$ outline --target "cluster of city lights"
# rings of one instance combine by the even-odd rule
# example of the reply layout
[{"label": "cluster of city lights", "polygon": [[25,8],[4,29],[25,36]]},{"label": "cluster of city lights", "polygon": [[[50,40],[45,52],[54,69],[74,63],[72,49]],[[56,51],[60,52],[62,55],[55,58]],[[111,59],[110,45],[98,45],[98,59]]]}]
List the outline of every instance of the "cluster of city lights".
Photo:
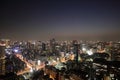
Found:
[{"label": "cluster of city lights", "polygon": [[92,50],[88,50],[84,47],[83,46],[82,51],[87,53],[88,55],[92,55],[93,54]]}]

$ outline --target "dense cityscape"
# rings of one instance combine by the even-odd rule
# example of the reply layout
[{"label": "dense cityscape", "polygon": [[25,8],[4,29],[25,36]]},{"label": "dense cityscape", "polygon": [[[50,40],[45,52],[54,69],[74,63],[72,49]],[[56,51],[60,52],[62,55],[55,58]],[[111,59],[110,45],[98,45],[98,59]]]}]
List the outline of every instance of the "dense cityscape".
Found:
[{"label": "dense cityscape", "polygon": [[79,41],[75,40],[71,41],[58,41],[54,38],[48,41],[11,41],[8,39],[1,39],[0,44],[0,80],[119,80],[120,78],[120,52],[120,42],[118,41],[111,41],[107,42],[99,41]]},{"label": "dense cityscape", "polygon": [[120,80],[120,0],[0,0],[0,58],[0,80]]}]

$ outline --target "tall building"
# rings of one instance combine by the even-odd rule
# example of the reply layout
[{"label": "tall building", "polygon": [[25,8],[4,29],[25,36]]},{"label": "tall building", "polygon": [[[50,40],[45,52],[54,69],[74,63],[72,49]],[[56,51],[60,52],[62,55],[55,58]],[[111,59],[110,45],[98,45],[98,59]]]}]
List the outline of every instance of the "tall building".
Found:
[{"label": "tall building", "polygon": [[0,46],[0,75],[4,75],[5,73],[5,46]]},{"label": "tall building", "polygon": [[75,56],[76,63],[78,63],[78,55],[79,53],[78,52],[80,44],[79,45],[77,40],[73,40],[73,43]]},{"label": "tall building", "polygon": [[55,52],[56,40],[54,38],[50,40],[50,46],[53,53],[55,53]]}]

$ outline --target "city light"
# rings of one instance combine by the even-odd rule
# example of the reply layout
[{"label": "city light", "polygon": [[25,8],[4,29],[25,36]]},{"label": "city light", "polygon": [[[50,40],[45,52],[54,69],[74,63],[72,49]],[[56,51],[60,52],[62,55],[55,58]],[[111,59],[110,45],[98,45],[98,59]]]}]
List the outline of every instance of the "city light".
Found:
[{"label": "city light", "polygon": [[[78,50],[76,50],[72,43],[68,45],[66,43],[66,46],[60,46],[61,43],[64,43],[64,40],[63,42],[57,43],[53,45],[49,43],[43,42],[45,43],[44,45],[46,46],[40,45],[39,46],[37,41],[36,44],[36,48],[31,42],[28,44],[21,44],[17,43],[12,45],[7,45],[10,46],[4,49],[7,54],[7,56],[15,55],[19,59],[18,61],[21,63],[15,62],[13,63],[16,63],[12,65],[16,65],[15,64],[19,65],[19,66],[22,71],[17,70],[17,75],[23,74],[27,72],[28,72],[33,75],[33,71],[35,73],[40,70],[46,66],[49,68],[49,66],[54,67],[54,68],[59,70],[60,71],[74,69],[76,69],[75,66],[76,68],[75,64],[78,65],[79,65],[79,62],[85,64],[81,67],[81,71],[83,69],[87,72],[88,70],[83,68],[85,67],[89,68],[91,74],[92,72],[92,68],[95,68],[97,72],[95,73],[98,74],[98,72],[100,76],[100,72],[99,69],[97,70],[96,64],[99,64],[100,67],[102,67],[106,68],[104,69],[101,68],[102,72],[103,70],[106,71],[107,65],[104,66],[103,64],[101,65],[102,64],[97,62],[100,62],[94,59],[100,58],[102,60],[101,58],[104,58],[104,54],[100,54],[108,47],[103,47],[107,44],[102,45],[104,46],[100,45],[103,43],[94,43],[88,42],[85,44],[83,44],[82,48],[80,47],[78,47]],[[100,46],[104,48],[101,53],[100,51],[99,53],[99,46]],[[94,75],[87,73],[88,77],[85,78],[91,78],[93,77],[90,77]],[[118,45],[118,50],[119,48],[117,41],[115,44],[115,49]],[[79,54],[77,58],[76,55],[77,51],[81,53]],[[114,67],[113,65],[112,69],[116,69],[115,65]],[[12,51],[14,53],[16,53],[12,55]],[[100,55],[96,55],[97,52]],[[58,46],[59,46],[59,48],[55,48]],[[57,53],[53,55],[52,53]],[[46,48],[45,50],[42,48]],[[54,73],[50,73],[51,75]],[[115,76],[111,76],[109,77],[113,77]],[[110,45],[113,46],[114,48],[114,45]],[[16,61],[18,60],[15,58],[17,60],[13,60]],[[85,63],[88,62],[89,64]],[[20,54],[16,54],[17,53],[19,53]],[[105,58],[106,60],[108,59],[106,58]],[[107,46],[109,46],[108,44]],[[104,52],[106,52],[105,50]],[[94,52],[94,56],[93,54]],[[2,57],[1,59],[3,59]],[[18,67],[17,65],[16,67]],[[116,45],[117,43],[117,46]],[[94,48],[95,47],[97,48]],[[108,49],[109,51],[109,48]],[[83,52],[80,52],[81,51]],[[41,53],[42,52],[44,53]],[[38,53],[40,54],[37,54]],[[11,58],[12,60],[12,57]],[[119,71],[119,68],[118,69]]]},{"label": "city light", "polygon": [[90,50],[88,50],[87,53],[88,55],[92,55],[94,53]]},{"label": "city light", "polygon": [[42,64],[41,63],[40,59],[39,61],[38,59],[38,65]]},{"label": "city light", "polygon": [[22,0],[19,2],[16,0],[4,0],[0,2],[1,6],[1,14],[2,18],[0,18],[0,76],[0,80],[120,80],[120,23],[120,0],[80,0],[54,0],[56,1],[48,0]]},{"label": "city light", "polygon": [[86,51],[86,48],[83,47],[82,50],[85,51]]},{"label": "city light", "polygon": [[30,70],[31,74],[33,71],[32,67]]},{"label": "city light", "polygon": [[18,49],[14,49],[14,52],[17,53],[20,51]]},{"label": "city light", "polygon": [[7,54],[11,54],[10,50],[9,49],[5,49],[5,51]]}]

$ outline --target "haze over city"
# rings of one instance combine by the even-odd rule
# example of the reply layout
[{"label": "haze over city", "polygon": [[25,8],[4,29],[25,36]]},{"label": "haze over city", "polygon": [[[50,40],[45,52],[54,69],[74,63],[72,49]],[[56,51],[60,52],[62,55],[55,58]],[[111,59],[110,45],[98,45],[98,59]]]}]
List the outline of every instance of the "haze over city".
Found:
[{"label": "haze over city", "polygon": [[3,0],[5,1],[1,1],[0,6],[1,4],[0,23],[0,38],[8,38],[14,40],[48,40],[51,38],[56,38],[59,40],[71,40],[75,39],[80,40],[80,39],[85,40],[120,40],[120,1],[118,0],[89,0],[40,0],[18,0]]}]

